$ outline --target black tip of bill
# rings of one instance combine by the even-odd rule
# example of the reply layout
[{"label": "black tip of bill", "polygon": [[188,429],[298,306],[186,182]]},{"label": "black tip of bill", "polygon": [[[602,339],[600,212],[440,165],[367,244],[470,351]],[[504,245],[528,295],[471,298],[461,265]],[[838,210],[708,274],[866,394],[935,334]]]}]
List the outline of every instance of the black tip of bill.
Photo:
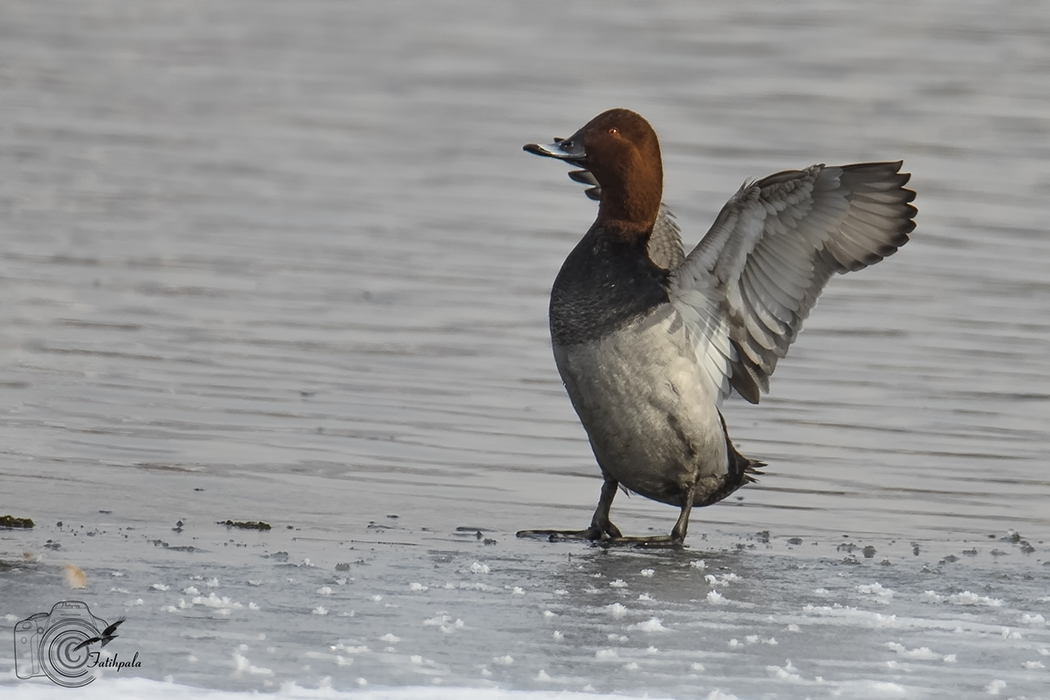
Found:
[{"label": "black tip of bill", "polygon": [[540,156],[553,158],[575,163],[579,163],[586,157],[586,153],[579,145],[572,142],[559,139],[555,143],[543,145],[532,143],[524,145],[523,150],[529,153]]}]

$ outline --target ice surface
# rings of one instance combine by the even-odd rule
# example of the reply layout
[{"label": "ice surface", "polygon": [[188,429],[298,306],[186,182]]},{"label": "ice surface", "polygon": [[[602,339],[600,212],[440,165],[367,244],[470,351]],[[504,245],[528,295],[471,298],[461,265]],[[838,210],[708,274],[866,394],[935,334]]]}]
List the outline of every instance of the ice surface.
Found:
[{"label": "ice surface", "polygon": [[[46,523],[34,536],[62,542],[82,560],[94,561],[87,590],[102,614],[129,616],[108,653],[138,652],[145,663],[139,673],[194,694],[193,686],[239,691],[338,693],[361,687],[374,694],[405,686],[582,692],[587,685],[600,695],[660,691],[667,697],[708,697],[717,692],[747,699],[775,694],[779,697],[982,696],[990,692],[1035,697],[1045,680],[1050,643],[1044,585],[1037,553],[1011,563],[991,552],[1001,541],[927,542],[928,558],[914,555],[911,543],[871,538],[885,559],[844,561],[834,539],[808,548],[803,556],[775,532],[761,542],[710,531],[706,539],[704,569],[694,566],[695,549],[645,552],[519,541],[497,533],[498,545],[457,544],[453,536],[417,526],[410,515],[363,545],[316,527],[309,537],[288,529],[231,538],[245,547],[227,549],[228,534],[183,513],[183,533],[197,548],[172,560],[170,552],[149,543],[159,535],[146,520],[134,519],[137,545],[110,550],[110,534],[80,539]],[[3,573],[7,625],[67,594],[60,565],[44,561],[20,565]],[[479,590],[473,568],[478,548],[485,548],[491,584]],[[6,686],[24,693],[49,681],[16,681],[9,674]],[[978,554],[950,562],[943,548],[976,549]],[[117,563],[128,593],[108,592]],[[99,686],[122,680],[117,673],[103,672]],[[347,558],[356,562],[346,574],[336,567]],[[120,562],[106,563],[109,551],[123,552]],[[592,581],[623,582],[627,585],[594,587]],[[290,565],[279,553],[315,566]],[[167,590],[155,586],[160,565]],[[426,556],[399,556],[423,546]],[[0,646],[0,663],[13,663]]]},{"label": "ice surface", "polygon": [[[568,692],[560,690],[540,690],[520,691],[495,688],[438,687],[431,684],[425,686],[341,691],[333,689],[329,683],[322,683],[316,688],[305,688],[292,683],[286,683],[264,696],[276,700],[585,700],[629,700],[636,696],[613,694],[600,694],[592,692]],[[241,692],[208,689],[138,678],[122,679],[103,679],[75,691],[81,700],[105,700],[129,698],[149,698],[153,700],[243,700],[247,695]],[[5,689],[5,700],[41,700],[55,697],[55,686],[32,683],[25,683]],[[715,690],[703,697],[709,700],[740,700],[736,696]],[[537,675],[536,681],[546,682],[553,679],[541,670]],[[654,700],[661,700],[662,696],[649,696]],[[256,675],[267,675],[264,668]]]}]

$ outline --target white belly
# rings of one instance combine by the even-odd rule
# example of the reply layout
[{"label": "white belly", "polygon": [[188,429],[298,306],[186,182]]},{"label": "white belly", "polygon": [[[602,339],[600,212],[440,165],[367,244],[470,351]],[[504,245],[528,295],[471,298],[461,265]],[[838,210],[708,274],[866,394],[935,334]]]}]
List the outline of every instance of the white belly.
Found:
[{"label": "white belly", "polygon": [[675,311],[668,306],[643,319],[632,323],[598,341],[554,348],[556,362],[573,404],[589,436],[597,460],[604,472],[631,490],[649,498],[674,505],[682,505],[682,496],[695,482],[700,486],[694,500],[698,502],[722,484],[729,470],[726,440],[716,406],[716,397],[704,388],[699,365]]}]

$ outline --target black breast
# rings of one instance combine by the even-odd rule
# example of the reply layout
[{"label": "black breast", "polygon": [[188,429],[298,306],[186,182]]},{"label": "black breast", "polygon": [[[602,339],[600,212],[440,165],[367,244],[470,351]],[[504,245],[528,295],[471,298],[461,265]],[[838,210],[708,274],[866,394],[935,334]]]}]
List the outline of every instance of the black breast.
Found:
[{"label": "black breast", "polygon": [[592,341],[636,318],[646,314],[669,300],[666,288],[668,273],[654,264],[646,252],[647,240],[629,240],[592,228],[565,260],[552,289],[550,308],[550,323],[552,339],[555,345],[562,346]]}]

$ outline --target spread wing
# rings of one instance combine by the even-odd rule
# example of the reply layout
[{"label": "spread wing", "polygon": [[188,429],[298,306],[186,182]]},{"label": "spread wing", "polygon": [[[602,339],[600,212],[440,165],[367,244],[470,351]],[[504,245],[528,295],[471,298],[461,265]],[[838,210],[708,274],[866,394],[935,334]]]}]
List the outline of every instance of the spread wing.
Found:
[{"label": "spread wing", "polygon": [[102,634],[103,637],[107,637],[113,635],[117,629],[127,618],[123,617],[118,618],[114,623],[106,627]]},{"label": "spread wing", "polygon": [[687,322],[701,364],[723,400],[731,387],[747,400],[757,404],[779,359],[784,357],[831,275],[862,269],[890,255],[907,242],[915,224],[914,192],[904,188],[911,175],[899,172],[902,162],[858,164],[834,167],[815,165],[805,170],[781,172],[741,188],[723,208],[709,232],[672,275],[670,290],[671,301]]}]

